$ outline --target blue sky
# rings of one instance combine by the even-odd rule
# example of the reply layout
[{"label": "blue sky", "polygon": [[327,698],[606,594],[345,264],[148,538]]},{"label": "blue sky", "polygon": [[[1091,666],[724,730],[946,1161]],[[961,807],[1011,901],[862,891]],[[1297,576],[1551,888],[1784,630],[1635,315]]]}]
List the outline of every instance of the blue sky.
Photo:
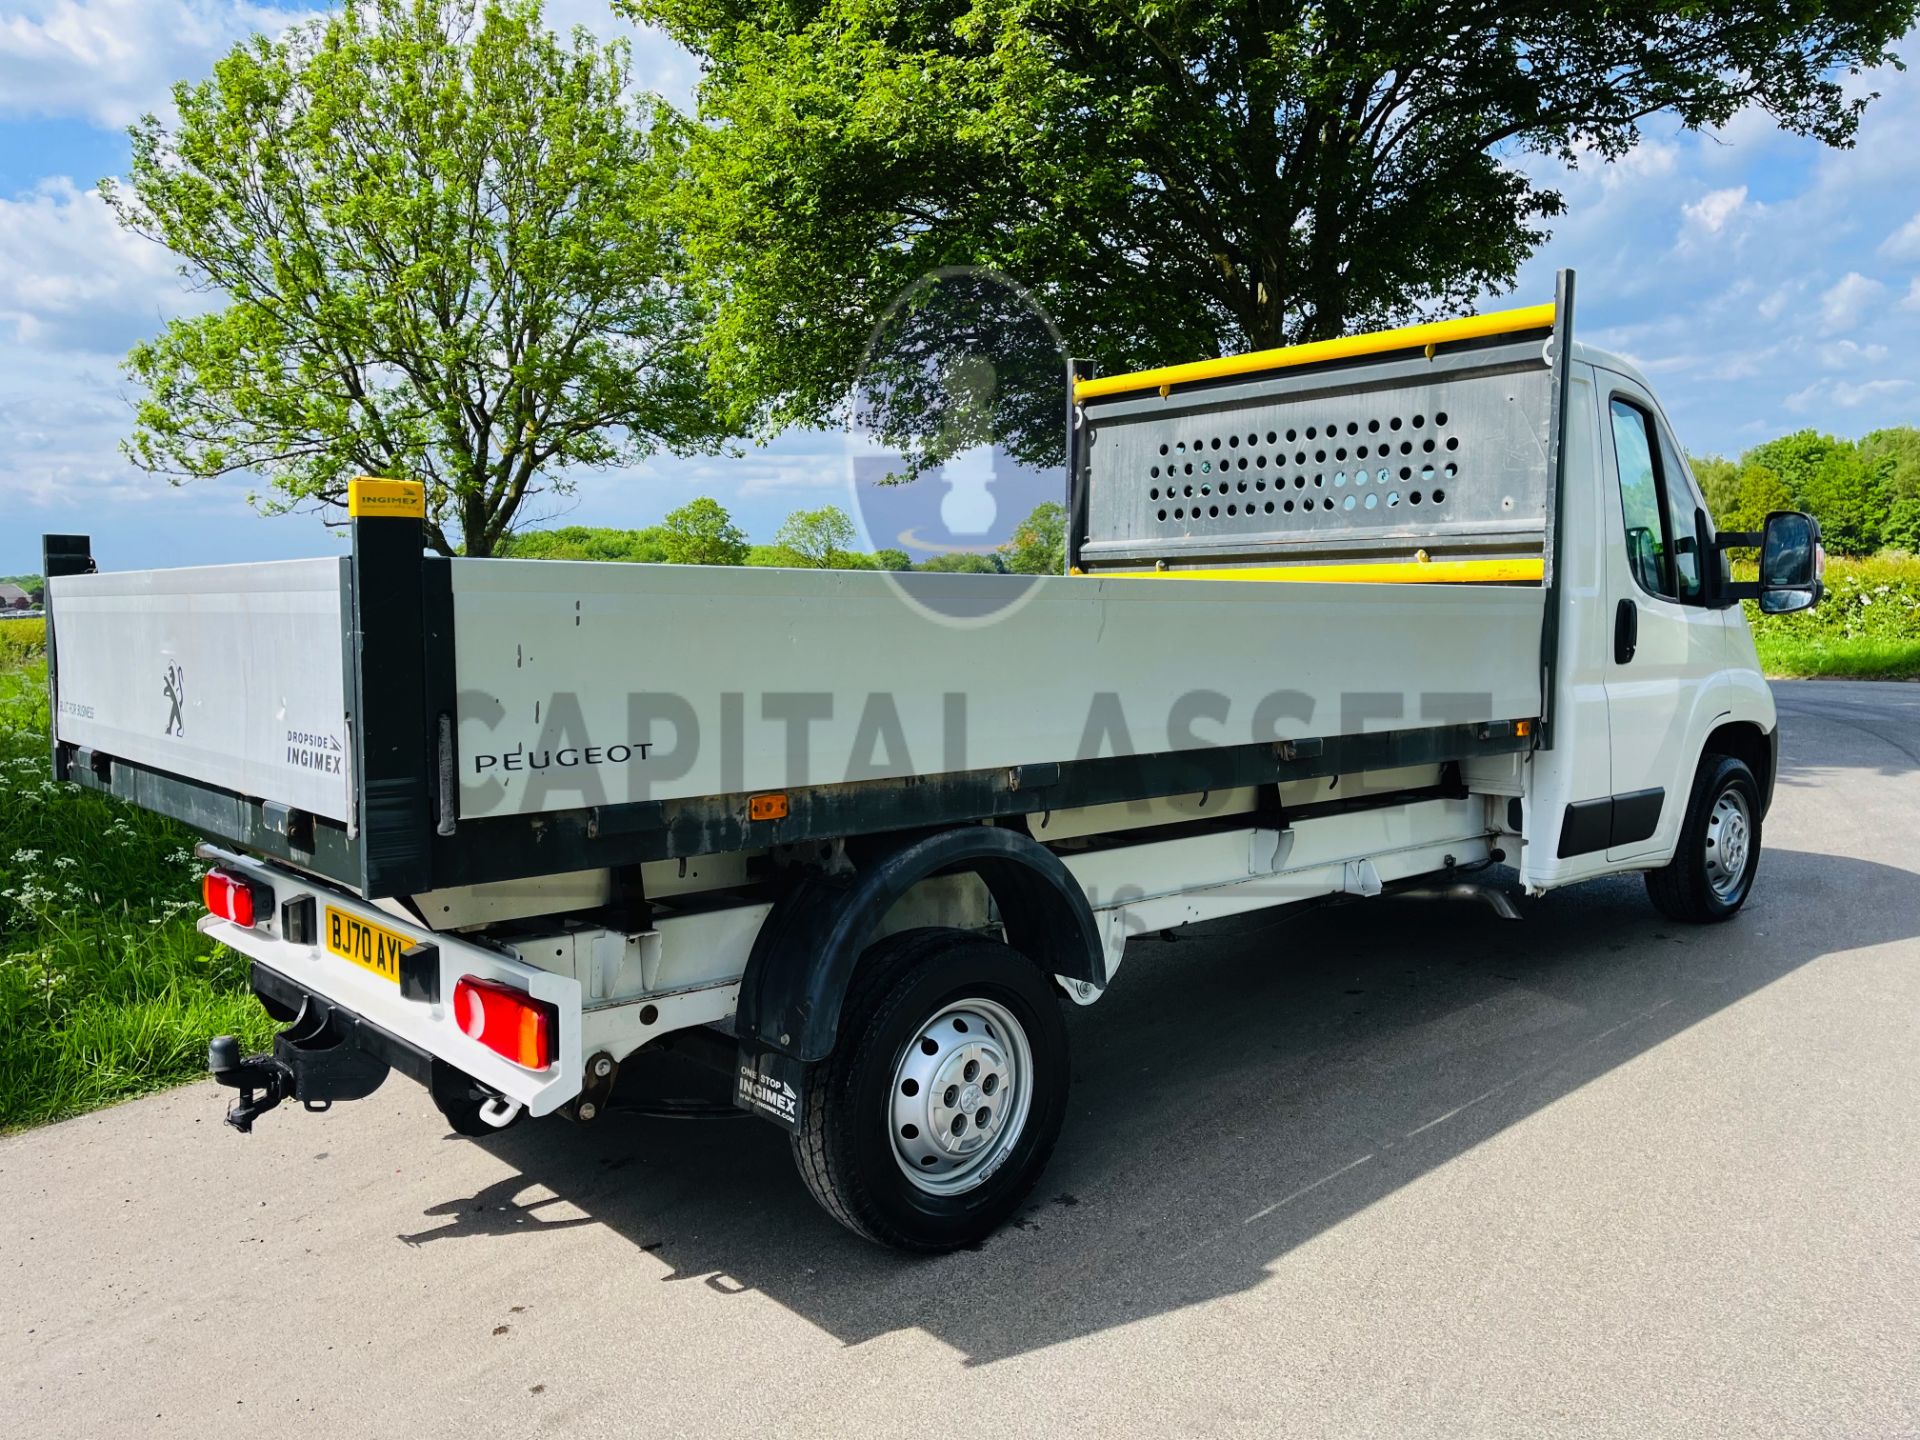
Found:
[{"label": "blue sky", "polygon": [[[1558,176],[1571,210],[1522,276],[1510,303],[1549,299],[1555,267],[1578,268],[1580,335],[1634,357],[1651,375],[1690,451],[1729,453],[1801,425],[1850,435],[1920,419],[1920,74],[1885,71],[1860,83],[1881,93],[1853,151],[1838,152],[1776,132],[1763,115],[1742,116],[1717,136],[1693,136],[1657,119],[1627,159]],[[127,465],[116,448],[129,426],[128,388],[117,367],[128,345],[191,301],[165,252],[116,230],[94,187],[126,166],[125,126],[145,110],[164,108],[170,81],[204,75],[219,54],[252,30],[282,26],[308,9],[230,0],[0,0],[0,574],[37,570],[42,530],[90,532],[103,565],[124,568],[327,553],[339,545],[312,517],[259,518],[248,509],[244,482],[172,487]],[[583,477],[568,522],[640,526],[699,493],[718,497],[756,539],[767,539],[792,508],[845,500],[843,444],[834,436],[792,435],[733,459],[655,460],[630,472]],[[632,37],[640,78],[678,101],[686,99],[695,71],[683,51],[612,19],[602,0],[549,0],[550,19]],[[1920,32],[1899,48],[1920,59]]]}]

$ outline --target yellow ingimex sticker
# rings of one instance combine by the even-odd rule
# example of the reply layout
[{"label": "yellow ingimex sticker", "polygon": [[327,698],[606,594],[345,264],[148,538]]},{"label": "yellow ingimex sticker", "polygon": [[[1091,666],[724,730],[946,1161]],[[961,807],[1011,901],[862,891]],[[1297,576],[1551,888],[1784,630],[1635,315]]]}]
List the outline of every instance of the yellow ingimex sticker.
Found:
[{"label": "yellow ingimex sticker", "polygon": [[358,477],[349,483],[349,515],[354,518],[393,517],[425,519],[424,486],[419,482],[371,477]]}]

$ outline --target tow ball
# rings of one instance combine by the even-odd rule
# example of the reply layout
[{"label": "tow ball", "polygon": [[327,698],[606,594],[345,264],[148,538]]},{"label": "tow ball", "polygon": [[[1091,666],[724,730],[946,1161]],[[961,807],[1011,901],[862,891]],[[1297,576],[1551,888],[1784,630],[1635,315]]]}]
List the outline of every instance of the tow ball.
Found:
[{"label": "tow ball", "polygon": [[216,1083],[239,1090],[239,1095],[226,1111],[226,1122],[242,1133],[250,1133],[255,1119],[278,1105],[295,1092],[295,1079],[291,1067],[265,1053],[242,1059],[238,1042],[233,1036],[217,1036],[209,1043],[208,1064]]},{"label": "tow ball", "polygon": [[389,1072],[388,1063],[358,1046],[354,1018],[309,995],[290,1024],[274,1037],[272,1053],[242,1057],[237,1039],[230,1036],[215,1037],[209,1044],[209,1068],[216,1082],[239,1091],[238,1099],[228,1108],[226,1121],[242,1133],[249,1133],[255,1119],[288,1099],[297,1099],[308,1111],[325,1111],[334,1101],[364,1098],[378,1088]]}]

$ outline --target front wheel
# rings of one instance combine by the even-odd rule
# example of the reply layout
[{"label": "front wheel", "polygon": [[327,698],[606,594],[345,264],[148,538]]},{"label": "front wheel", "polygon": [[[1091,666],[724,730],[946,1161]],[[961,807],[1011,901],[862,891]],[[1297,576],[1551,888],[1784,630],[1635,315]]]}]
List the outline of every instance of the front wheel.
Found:
[{"label": "front wheel", "polygon": [[792,1139],[796,1163],[810,1190],[828,1212],[861,1235],[895,1249],[946,1252],[981,1240],[1008,1218],[1037,1182],[1063,1125],[1068,1081],[1067,1036],[1049,978],[1011,947],[968,932],[923,928],[890,936],[867,950],[842,1008],[839,1045],[812,1075],[802,1131]]},{"label": "front wheel", "polygon": [[1647,873],[1648,893],[1658,909],[1672,919],[1697,925],[1727,920],[1744,905],[1754,881],[1761,845],[1761,819],[1758,786],[1748,765],[1732,756],[1709,754],[1704,757],[1696,777],[1674,857],[1665,867]]}]

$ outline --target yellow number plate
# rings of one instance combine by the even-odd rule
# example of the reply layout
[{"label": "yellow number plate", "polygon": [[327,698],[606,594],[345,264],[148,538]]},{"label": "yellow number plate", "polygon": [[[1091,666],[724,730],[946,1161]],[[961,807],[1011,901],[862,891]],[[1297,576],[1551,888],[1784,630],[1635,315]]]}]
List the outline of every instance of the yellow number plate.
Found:
[{"label": "yellow number plate", "polygon": [[371,924],[353,915],[326,907],[326,941],[329,952],[397,984],[400,978],[400,959],[402,952],[417,942],[410,938]]}]

